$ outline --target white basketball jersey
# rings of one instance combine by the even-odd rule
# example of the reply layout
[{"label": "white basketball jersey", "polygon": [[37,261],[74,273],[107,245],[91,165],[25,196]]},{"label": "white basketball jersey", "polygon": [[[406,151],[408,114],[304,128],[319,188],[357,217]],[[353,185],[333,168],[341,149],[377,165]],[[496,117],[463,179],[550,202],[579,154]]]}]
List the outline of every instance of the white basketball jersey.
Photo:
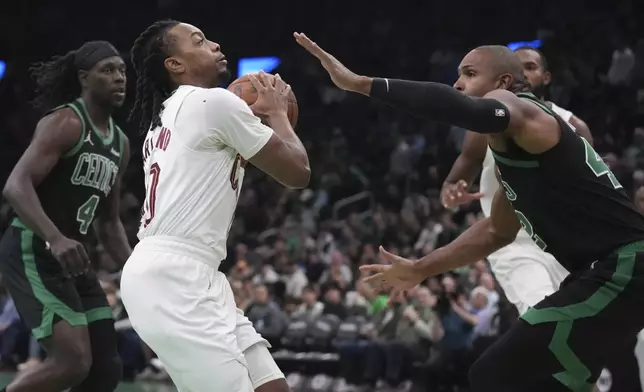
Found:
[{"label": "white basketball jersey", "polygon": [[207,246],[215,251],[221,259],[226,258],[226,243],[244,176],[246,161],[254,156],[268,141],[274,132],[262,124],[243,101],[231,92],[221,88],[207,89],[191,86],[181,86],[164,103],[160,126],[148,132],[143,146],[146,198],[138,236],[140,240],[153,236],[166,236]]},{"label": "white basketball jersey", "polygon": [[[499,184],[495,174],[495,162],[490,148],[488,146],[482,169],[480,183],[480,190],[484,195],[480,201],[482,210],[485,216],[489,217],[491,213],[492,200],[499,186]],[[572,112],[559,107],[552,103],[551,109],[565,121],[568,122],[572,116]],[[520,230],[516,239],[523,238],[530,238],[524,230]]]}]

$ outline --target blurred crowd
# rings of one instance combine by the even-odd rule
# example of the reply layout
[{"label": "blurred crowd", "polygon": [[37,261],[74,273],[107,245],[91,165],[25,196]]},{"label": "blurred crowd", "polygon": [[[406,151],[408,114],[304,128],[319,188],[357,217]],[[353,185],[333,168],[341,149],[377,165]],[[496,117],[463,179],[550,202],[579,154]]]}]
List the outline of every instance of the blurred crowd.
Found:
[{"label": "blurred crowd", "polygon": [[[0,15],[0,29],[10,29],[13,42],[0,44],[10,55],[6,76],[0,83],[0,175],[2,184],[27,144],[38,117],[30,108],[31,86],[26,70],[28,63],[77,47],[86,39],[108,39],[126,54],[136,35],[150,22],[163,14],[197,23],[213,40],[219,40],[229,58],[251,55],[279,55],[283,62],[277,70],[293,87],[301,109],[298,132],[308,149],[314,177],[308,190],[288,191],[255,169],[248,169],[229,240],[228,257],[220,267],[228,274],[238,307],[244,310],[256,328],[270,343],[294,390],[326,390],[387,389],[410,390],[414,385],[429,385],[437,391],[466,386],[468,365],[516,319],[516,311],[507,301],[490,272],[486,261],[427,281],[389,308],[388,298],[360,281],[359,265],[381,262],[378,246],[407,257],[419,257],[451,241],[482,216],[477,202],[454,211],[444,210],[437,199],[443,181],[459,151],[464,130],[414,118],[334,89],[319,66],[288,40],[292,29],[303,29],[354,69],[368,74],[453,83],[460,58],[474,45],[540,38],[554,78],[547,97],[588,123],[597,149],[644,211],[644,33],[641,26],[642,4],[628,1],[593,9],[579,1],[522,3],[498,1],[500,13],[488,16],[484,27],[476,17],[488,3],[462,7],[456,4],[419,4],[416,11],[369,8],[370,16],[363,12],[364,0],[344,4],[341,12],[326,2],[311,5],[318,20],[300,5],[270,10],[271,28],[251,24],[238,33],[234,21],[206,19],[205,11],[226,15],[248,12],[239,4],[195,5],[190,13],[169,0],[152,5],[159,15],[150,15],[142,5],[127,4],[131,12],[106,11],[104,21],[79,21],[78,30],[49,34],[55,26],[63,25],[70,16],[52,4],[25,15],[18,9]],[[104,283],[120,335],[120,349],[128,378],[168,380],[161,364],[130,328],[118,294],[118,267],[97,243],[88,243],[91,258]],[[43,354],[21,324],[11,299],[0,286],[0,368],[25,368],[40,361]],[[121,202],[121,215],[131,242],[134,246],[143,192],[139,134],[123,120],[128,110],[116,114],[134,145]],[[0,206],[0,229],[5,230],[13,213],[4,202]],[[517,21],[505,15],[534,15]],[[21,24],[28,17],[38,22]],[[262,43],[248,37],[262,36]],[[484,28],[474,35],[475,25]],[[446,15],[457,16],[454,24]]]}]

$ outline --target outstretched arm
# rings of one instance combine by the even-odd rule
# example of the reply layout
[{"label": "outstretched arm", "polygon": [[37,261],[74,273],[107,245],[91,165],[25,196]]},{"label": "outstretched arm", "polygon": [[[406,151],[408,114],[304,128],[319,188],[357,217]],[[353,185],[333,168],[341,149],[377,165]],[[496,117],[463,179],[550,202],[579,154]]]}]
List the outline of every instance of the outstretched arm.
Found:
[{"label": "outstretched arm", "polygon": [[501,187],[495,194],[492,205],[491,216],[478,222],[472,226],[451,243],[438,249],[422,258],[415,263],[415,269],[423,276],[434,276],[462,266],[468,265],[482,259],[497,250],[513,242],[521,226],[517,218],[513,207],[507,199]]},{"label": "outstretched arm", "polygon": [[491,216],[473,225],[454,241],[416,261],[409,260],[390,253],[380,247],[380,254],[392,264],[387,265],[383,264],[365,265],[360,267],[361,271],[376,272],[363,280],[386,289],[391,289],[390,303],[404,290],[408,290],[421,282],[426,278],[440,274],[470,264],[487,256],[497,250],[511,243],[515,238],[521,226],[516,216],[514,209],[504,194],[503,190],[499,189],[493,198]]},{"label": "outstretched arm", "polygon": [[505,131],[508,127],[510,120],[508,109],[504,104],[493,98],[477,98],[468,96],[447,85],[439,83],[368,77],[355,74],[334,57],[325,51],[303,34],[294,33],[296,41],[319,60],[337,86],[342,89],[355,92],[375,98],[416,115],[429,118],[435,121],[451,124],[479,133],[500,133]]}]

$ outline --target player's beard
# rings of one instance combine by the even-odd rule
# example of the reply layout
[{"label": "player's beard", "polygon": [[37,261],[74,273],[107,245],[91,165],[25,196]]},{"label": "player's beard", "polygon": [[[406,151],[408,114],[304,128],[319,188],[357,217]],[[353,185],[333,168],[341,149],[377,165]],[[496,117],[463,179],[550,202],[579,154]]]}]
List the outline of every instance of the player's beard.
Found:
[{"label": "player's beard", "polygon": [[531,86],[532,93],[537,97],[540,98],[545,98],[545,95],[547,91],[547,85],[543,83],[538,84],[540,85],[535,86]]},{"label": "player's beard", "polygon": [[222,71],[217,75],[218,85],[225,84],[229,82],[232,77],[232,75],[229,69],[227,68],[223,71]]}]

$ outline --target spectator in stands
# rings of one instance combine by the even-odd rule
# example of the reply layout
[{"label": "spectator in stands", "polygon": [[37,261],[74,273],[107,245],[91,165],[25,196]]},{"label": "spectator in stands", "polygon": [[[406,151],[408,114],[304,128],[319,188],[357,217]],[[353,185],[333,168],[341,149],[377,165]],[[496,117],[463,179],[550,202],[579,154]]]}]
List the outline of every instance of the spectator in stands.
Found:
[{"label": "spectator in stands", "polygon": [[236,280],[231,280],[231,286],[235,300],[236,306],[243,311],[246,311],[251,301],[250,296],[245,287],[242,281]]},{"label": "spectator in stands", "polygon": [[377,335],[372,344],[368,346],[366,357],[365,381],[372,385],[377,382],[381,375],[384,375],[381,381],[391,386],[397,386],[406,378],[410,376],[413,362],[426,360],[429,355],[429,348],[431,344],[436,343],[442,338],[443,332],[438,316],[434,312],[433,308],[436,304],[436,299],[426,287],[421,287],[414,291],[411,304],[404,299],[397,300],[393,308],[385,310],[386,315],[379,322]]},{"label": "spectator in stands", "polygon": [[302,293],[304,288],[308,285],[308,279],[305,273],[301,267],[294,262],[288,262],[284,269],[284,273],[282,278],[285,284],[285,293],[287,297],[296,298],[298,299],[302,297]]},{"label": "spectator in stands", "polygon": [[302,302],[297,309],[292,315],[293,318],[297,318],[299,320],[309,321],[314,319],[320,316],[323,312],[324,308],[324,304],[318,300],[318,292],[314,286],[308,286],[303,289]]},{"label": "spectator in stands", "polygon": [[258,333],[259,333],[272,344],[276,344],[288,325],[288,317],[285,313],[275,302],[271,300],[266,285],[261,284],[254,287],[253,300],[247,310],[246,316],[253,324]]},{"label": "spectator in stands", "polygon": [[470,314],[467,308],[467,295],[463,288],[457,285],[453,277],[446,275],[442,280],[443,292],[439,298],[436,308],[444,330],[444,335],[437,348],[442,358],[441,372],[447,373],[450,368],[449,374],[445,374],[445,382],[460,383],[466,382],[466,376],[471,360],[471,341],[473,326],[469,318]]},{"label": "spectator in stands", "polygon": [[421,230],[419,235],[414,246],[414,251],[419,255],[423,255],[429,253],[436,248],[438,237],[443,230],[442,226],[432,218],[428,218],[425,223],[425,227]]},{"label": "spectator in stands", "polygon": [[351,270],[345,262],[345,256],[338,251],[334,251],[331,256],[330,268],[323,273],[320,279],[319,283],[323,285],[334,284],[338,286],[342,291],[348,289],[350,282],[352,282],[353,275]]},{"label": "spectator in stands", "polygon": [[[252,272],[247,279],[252,277],[253,284],[257,285],[264,284],[270,286],[274,285],[279,282],[280,282],[281,278],[280,274],[277,272],[277,268],[280,262],[284,263],[283,256],[275,256],[271,259],[274,261],[266,263],[262,265],[260,271]],[[283,294],[283,287],[282,289],[280,294]],[[244,261],[242,264],[246,263]]]},{"label": "spectator in stands", "polygon": [[625,163],[630,171],[637,169],[644,169],[644,127],[635,127],[633,134],[632,143],[625,150],[623,155]]},{"label": "spectator in stands", "polygon": [[327,267],[327,265],[321,262],[319,257],[316,252],[310,252],[307,257],[306,266],[306,274],[307,280],[310,284],[314,284],[318,283],[325,271]]},{"label": "spectator in stands", "polygon": [[497,290],[497,285],[495,280],[492,274],[488,272],[485,272],[481,274],[479,281],[482,289],[485,293],[487,297],[487,306],[490,307],[494,306],[498,303],[499,299],[499,294]]},{"label": "spectator in stands", "polygon": [[329,286],[325,292],[324,301],[323,314],[328,314],[337,316],[340,320],[344,320],[348,316],[348,311],[346,306],[343,301],[342,294],[340,290],[337,286]]},{"label": "spectator in stands", "polygon": [[373,316],[387,307],[388,296],[380,294],[373,289],[370,285],[359,279],[356,283],[356,289],[347,293],[345,302],[348,308],[350,314],[357,315],[364,315]]},{"label": "spectator in stands", "polygon": [[248,263],[245,259],[238,259],[229,274],[230,277],[235,280],[243,280],[254,277],[254,271],[252,267]]},{"label": "spectator in stands", "polygon": [[630,81],[632,72],[636,61],[634,53],[625,40],[620,38],[616,40],[615,50],[613,51],[610,65],[607,76],[610,84],[614,86],[621,85],[626,85]]},{"label": "spectator in stands", "polygon": [[644,186],[640,187],[639,187],[635,193],[634,199],[636,206],[640,212],[644,214]]},{"label": "spectator in stands", "polygon": [[292,298],[290,297],[286,297],[284,301],[283,311],[292,319],[294,314],[297,310],[301,303],[301,299]]},{"label": "spectator in stands", "polygon": [[18,346],[22,342],[28,342],[29,331],[23,325],[17,311],[13,300],[2,283],[0,281],[0,302],[1,306],[0,321],[0,370],[15,370],[19,360],[16,355]]}]

